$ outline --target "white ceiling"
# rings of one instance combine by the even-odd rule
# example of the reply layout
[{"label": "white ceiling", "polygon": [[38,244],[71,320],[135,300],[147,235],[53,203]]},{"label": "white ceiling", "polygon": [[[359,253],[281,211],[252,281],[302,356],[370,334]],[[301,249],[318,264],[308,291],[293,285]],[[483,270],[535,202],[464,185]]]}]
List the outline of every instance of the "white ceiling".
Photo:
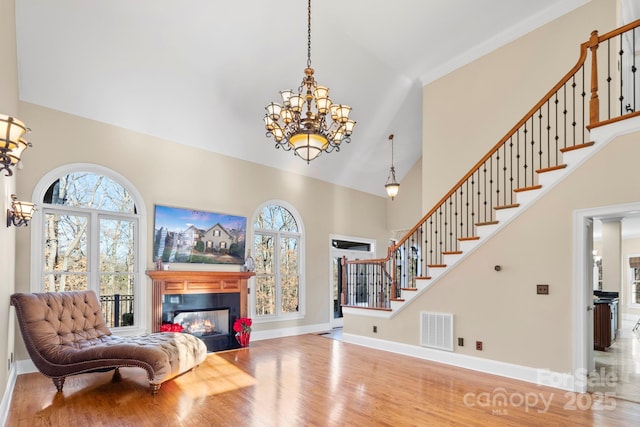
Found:
[{"label": "white ceiling", "polygon": [[290,152],[274,149],[273,139],[266,138],[262,120],[265,105],[278,99],[280,90],[299,87],[306,64],[306,0],[248,0],[238,1],[184,0],[179,2],[164,0],[20,0],[16,3],[20,100],[33,103],[181,143],[316,178],[383,196],[391,157],[388,134],[395,133],[395,163],[400,181],[422,155],[421,86],[467,63],[587,2],[589,0],[315,0],[312,5],[312,62],[318,83],[329,87],[334,102],[352,105],[352,118],[358,121],[351,142],[338,153],[325,154],[308,165]]}]

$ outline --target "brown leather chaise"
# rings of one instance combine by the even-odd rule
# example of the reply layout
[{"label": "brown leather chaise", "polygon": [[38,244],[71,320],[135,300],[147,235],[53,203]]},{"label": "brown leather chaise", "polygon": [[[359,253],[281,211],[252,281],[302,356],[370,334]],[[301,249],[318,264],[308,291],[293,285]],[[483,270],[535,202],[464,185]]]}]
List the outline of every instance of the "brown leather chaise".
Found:
[{"label": "brown leather chaise", "polygon": [[18,294],[11,295],[11,303],[15,308],[17,318],[26,347],[33,362],[40,372],[52,379],[58,391],[62,391],[66,377],[75,374],[105,371],[115,369],[114,379],[119,377],[118,367],[139,367],[146,370],[152,393],[156,394],[162,383],[190,370],[205,360],[207,353],[205,342],[192,335],[181,333],[154,333],[147,335],[128,337],[114,336],[106,325],[97,296],[93,291],[77,291],[73,292]]}]

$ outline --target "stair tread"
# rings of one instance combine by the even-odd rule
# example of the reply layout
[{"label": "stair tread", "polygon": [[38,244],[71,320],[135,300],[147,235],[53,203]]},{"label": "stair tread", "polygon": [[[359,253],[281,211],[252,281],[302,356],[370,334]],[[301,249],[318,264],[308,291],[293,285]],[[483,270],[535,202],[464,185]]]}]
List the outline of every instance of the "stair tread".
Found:
[{"label": "stair tread", "polygon": [[549,172],[566,168],[568,166],[565,164],[562,164],[554,166],[536,170],[536,173],[540,174],[542,173]]},{"label": "stair tread", "polygon": [[493,221],[489,221],[477,223],[474,225],[479,226],[490,225],[494,225],[499,223],[499,221],[495,220]]},{"label": "stair tread", "polygon": [[430,264],[432,265],[427,265],[428,268],[446,268],[447,265],[445,264]]},{"label": "stair tread", "polygon": [[415,277],[415,279],[430,280],[433,278],[430,276],[417,276],[419,277]]},{"label": "stair tread", "polygon": [[537,185],[533,185],[531,186],[514,189],[513,191],[517,193],[520,192],[535,190],[541,189],[542,187],[543,186],[539,184]]},{"label": "stair tread", "polygon": [[461,251],[446,251],[441,253],[444,255],[458,255],[464,253]]},{"label": "stair tread", "polygon": [[584,148],[589,147],[594,145],[594,141],[590,141],[585,143],[558,149],[562,153]]},{"label": "stair tread", "polygon": [[415,288],[401,288],[401,290],[406,291],[416,291],[419,289]]},{"label": "stair tread", "polygon": [[512,204],[499,206],[495,206],[494,209],[495,210],[500,210],[505,209],[516,208],[520,206],[520,204],[519,203],[516,203]]},{"label": "stair tread", "polygon": [[458,241],[466,241],[479,240],[480,238],[480,236],[470,236],[466,237],[462,237],[458,238]]}]

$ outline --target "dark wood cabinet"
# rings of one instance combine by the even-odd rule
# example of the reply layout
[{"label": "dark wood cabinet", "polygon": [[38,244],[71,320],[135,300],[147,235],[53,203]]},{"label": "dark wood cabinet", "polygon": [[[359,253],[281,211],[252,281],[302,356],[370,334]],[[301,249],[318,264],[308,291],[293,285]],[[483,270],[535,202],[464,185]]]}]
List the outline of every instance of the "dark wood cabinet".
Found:
[{"label": "dark wood cabinet", "polygon": [[598,303],[594,304],[594,350],[604,351],[609,347],[615,339],[617,320],[617,302],[613,303]]}]

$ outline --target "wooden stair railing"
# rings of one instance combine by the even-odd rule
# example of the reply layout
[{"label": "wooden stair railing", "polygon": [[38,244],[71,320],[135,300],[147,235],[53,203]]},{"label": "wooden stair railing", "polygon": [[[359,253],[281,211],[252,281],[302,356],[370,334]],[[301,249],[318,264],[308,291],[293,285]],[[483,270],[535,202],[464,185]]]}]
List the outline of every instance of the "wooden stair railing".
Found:
[{"label": "wooden stair railing", "polygon": [[[580,46],[580,56],[573,68],[481,159],[453,187],[401,240],[389,247],[386,258],[371,260],[343,260],[343,305],[367,308],[390,309],[391,300],[401,300],[401,289],[416,288],[416,278],[428,277],[433,268],[446,268],[444,256],[461,254],[459,247],[460,241],[477,240],[477,228],[497,224],[496,211],[518,207],[515,194],[541,189],[537,179],[538,175],[567,167],[561,162],[563,153],[592,146],[588,133],[591,128],[640,115],[637,111],[636,86],[640,90],[634,53],[636,36],[640,34],[640,19],[601,36],[594,30],[589,39]],[[606,72],[599,73],[598,64],[606,64]],[[600,46],[605,60],[598,59],[597,52]],[[584,66],[591,52],[591,67]],[[587,85],[591,95],[587,101]]]}]

